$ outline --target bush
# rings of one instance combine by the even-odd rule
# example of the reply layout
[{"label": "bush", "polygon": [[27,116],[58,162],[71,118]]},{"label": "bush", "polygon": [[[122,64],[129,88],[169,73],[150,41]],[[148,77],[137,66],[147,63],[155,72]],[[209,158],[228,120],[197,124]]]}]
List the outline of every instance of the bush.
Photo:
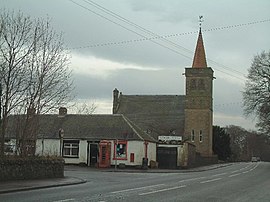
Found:
[{"label": "bush", "polygon": [[64,177],[64,162],[63,158],[54,156],[45,156],[47,157],[41,156],[22,157],[16,156],[5,156],[4,158],[0,159],[0,181],[8,180],[27,179],[55,178]]}]

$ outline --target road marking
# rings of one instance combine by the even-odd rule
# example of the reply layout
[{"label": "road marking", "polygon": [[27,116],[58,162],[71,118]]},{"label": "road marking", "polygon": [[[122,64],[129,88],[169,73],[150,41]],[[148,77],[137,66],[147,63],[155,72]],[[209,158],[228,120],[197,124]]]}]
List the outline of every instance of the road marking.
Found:
[{"label": "road marking", "polygon": [[183,182],[191,181],[201,179],[207,178],[205,177],[198,177],[196,178],[187,179],[179,181],[180,183]]},{"label": "road marking", "polygon": [[186,185],[180,185],[182,186],[178,186],[164,189],[152,191],[151,192],[147,192],[139,194],[140,196],[152,194],[160,192],[168,191],[182,188],[186,187]]},{"label": "road marking", "polygon": [[131,191],[143,189],[148,188],[156,187],[160,186],[164,186],[166,184],[158,184],[156,185],[152,185],[143,187],[133,188],[123,190],[111,192],[109,193],[114,193],[112,194],[118,193]]},{"label": "road marking", "polygon": [[234,177],[240,175],[242,173],[239,173],[231,175],[228,177]]},{"label": "road marking", "polygon": [[75,199],[71,198],[70,199],[66,199],[54,201],[52,202],[64,202],[71,201],[75,201]]},{"label": "road marking", "polygon": [[223,173],[212,175],[212,177],[223,176],[221,175],[226,175],[228,173],[224,172],[226,173]]},{"label": "road marking", "polygon": [[248,171],[243,171],[245,172],[241,172],[244,174],[250,172]]},{"label": "road marking", "polygon": [[240,170],[234,170],[236,171],[232,171],[231,173],[235,173],[239,171]]},{"label": "road marking", "polygon": [[249,163],[248,165],[240,169],[239,171],[247,168],[251,166]]},{"label": "road marking", "polygon": [[213,179],[205,181],[199,182],[202,184],[216,181],[223,179],[221,178],[217,178]]}]

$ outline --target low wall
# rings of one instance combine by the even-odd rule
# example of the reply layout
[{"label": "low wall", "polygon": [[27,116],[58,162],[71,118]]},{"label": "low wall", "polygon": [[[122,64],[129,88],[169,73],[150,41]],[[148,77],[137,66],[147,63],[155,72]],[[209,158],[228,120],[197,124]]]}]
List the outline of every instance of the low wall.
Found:
[{"label": "low wall", "polygon": [[181,157],[180,167],[186,169],[184,168],[189,168],[203,166],[214,164],[216,164],[218,163],[218,159],[217,155],[214,155],[210,157],[205,157],[196,152],[196,146],[190,143],[186,142],[183,144],[183,149],[181,155],[180,153]]},{"label": "low wall", "polygon": [[206,157],[200,156],[201,155],[197,153],[196,156],[196,161],[195,166],[204,166],[208,165],[217,164],[218,162],[218,156],[216,155],[214,155],[210,157]]},{"label": "low wall", "polygon": [[0,181],[14,180],[23,179],[31,179],[52,178],[59,178],[64,177],[64,162],[62,158],[56,157],[32,157],[28,158],[10,157],[12,158],[8,158],[0,159]]}]

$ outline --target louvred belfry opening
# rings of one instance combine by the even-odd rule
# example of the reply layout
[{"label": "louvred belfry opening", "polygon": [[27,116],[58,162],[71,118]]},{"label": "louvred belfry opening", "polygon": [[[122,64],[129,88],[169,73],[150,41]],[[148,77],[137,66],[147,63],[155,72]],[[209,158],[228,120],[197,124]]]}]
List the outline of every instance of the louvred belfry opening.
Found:
[{"label": "louvred belfry opening", "polygon": [[206,58],[202,35],[201,29],[200,27],[199,34],[196,47],[193,61],[192,68],[206,68],[207,66]]}]

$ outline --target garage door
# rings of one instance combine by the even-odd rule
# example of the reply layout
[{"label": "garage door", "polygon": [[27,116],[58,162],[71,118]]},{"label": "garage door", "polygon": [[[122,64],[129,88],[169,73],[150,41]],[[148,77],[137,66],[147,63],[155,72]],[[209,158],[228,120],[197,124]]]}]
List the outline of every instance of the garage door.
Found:
[{"label": "garage door", "polygon": [[157,160],[159,164],[159,168],[172,169],[178,168],[177,167],[177,148],[175,147],[158,147],[157,150]]}]

